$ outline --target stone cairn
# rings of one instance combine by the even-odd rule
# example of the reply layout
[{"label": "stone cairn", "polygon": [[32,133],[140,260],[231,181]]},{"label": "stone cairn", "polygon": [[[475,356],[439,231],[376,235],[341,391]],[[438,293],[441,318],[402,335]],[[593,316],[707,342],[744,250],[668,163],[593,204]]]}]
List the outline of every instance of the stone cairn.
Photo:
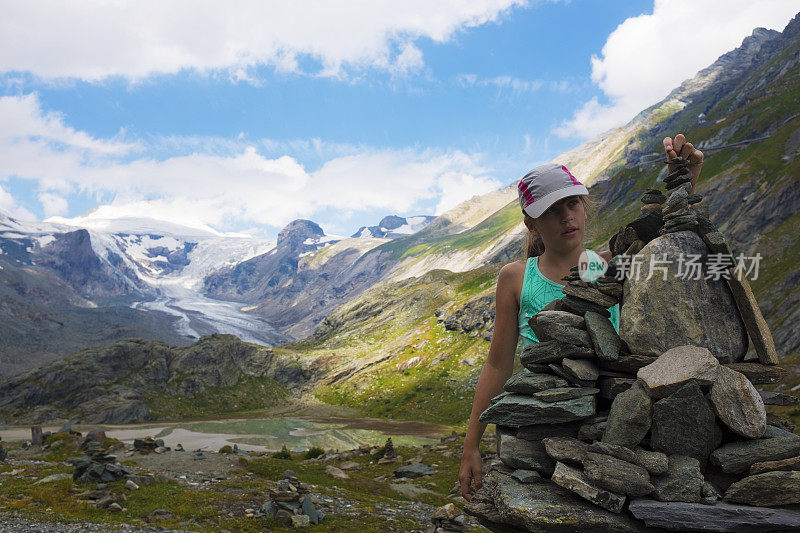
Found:
[{"label": "stone cairn", "polygon": [[262,505],[261,512],[265,515],[275,519],[279,522],[294,527],[307,527],[312,524],[319,524],[323,517],[323,512],[315,508],[309,489],[302,484],[291,470],[286,470],[284,474],[284,478],[277,482],[274,488],[269,489],[269,499]]},{"label": "stone cairn", "polygon": [[[759,391],[753,386],[778,383],[783,375],[771,335],[743,272],[729,265],[729,278],[681,288],[687,281],[672,279],[673,288],[656,284],[666,302],[658,305],[640,293],[646,283],[631,279],[622,259],[639,254],[652,258],[652,251],[666,248],[683,252],[699,247],[704,254],[731,254],[725,239],[709,220],[700,195],[692,194],[688,160],[677,158],[669,162],[674,170],[664,180],[669,197],[655,187],[644,191],[642,213],[609,241],[614,255],[604,275],[589,283],[581,280],[576,266],[565,279],[564,297],[549,304],[528,322],[540,341],[524,348],[520,359],[526,370],[511,377],[481,416],[481,421],[496,424],[498,455],[502,463],[489,470],[482,487],[465,510],[494,531],[569,531],[592,530],[641,531],[654,527],[676,530],[731,531],[800,529],[800,511],[779,507],[800,503],[800,438],[789,421],[766,413],[765,405],[796,405],[798,398],[779,393]],[[669,313],[681,313],[667,306],[693,296],[722,310],[693,322],[694,327],[669,329]],[[611,326],[607,307],[622,304],[620,334]],[[759,359],[743,362],[749,338]],[[716,315],[733,314],[732,327]]]}]

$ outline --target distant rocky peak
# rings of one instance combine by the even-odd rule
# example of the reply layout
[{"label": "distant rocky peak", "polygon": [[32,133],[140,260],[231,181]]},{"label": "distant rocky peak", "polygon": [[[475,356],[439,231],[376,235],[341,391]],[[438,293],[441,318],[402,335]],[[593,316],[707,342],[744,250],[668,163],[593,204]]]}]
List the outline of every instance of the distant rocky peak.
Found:
[{"label": "distant rocky peak", "polygon": [[281,230],[277,238],[278,245],[285,244],[296,244],[301,243],[307,239],[316,239],[324,236],[325,234],[321,227],[312,220],[298,219],[291,222]]},{"label": "distant rocky peak", "polygon": [[351,237],[378,238],[394,238],[415,233],[425,227],[436,217],[428,215],[423,215],[411,217],[402,217],[395,215],[388,215],[381,219],[378,225],[372,226],[361,226]]},{"label": "distant rocky peak", "polygon": [[406,219],[402,217],[395,215],[387,215],[379,222],[379,226],[390,230],[395,229],[401,226],[406,224]]}]

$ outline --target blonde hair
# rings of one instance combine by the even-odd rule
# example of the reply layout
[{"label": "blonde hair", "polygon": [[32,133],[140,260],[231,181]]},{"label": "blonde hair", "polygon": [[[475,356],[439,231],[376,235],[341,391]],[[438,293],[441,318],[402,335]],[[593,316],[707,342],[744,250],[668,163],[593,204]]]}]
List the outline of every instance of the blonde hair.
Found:
[{"label": "blonde hair", "polygon": [[[537,257],[543,254],[545,250],[544,243],[540,235],[535,235],[532,231],[528,230],[524,247],[525,258]],[[587,215],[587,234],[593,233],[594,227],[588,224],[588,221],[593,218],[597,211],[597,207],[594,201],[585,195],[580,195],[579,198],[583,203]],[[523,212],[526,226],[532,225],[534,219],[527,214]]]}]

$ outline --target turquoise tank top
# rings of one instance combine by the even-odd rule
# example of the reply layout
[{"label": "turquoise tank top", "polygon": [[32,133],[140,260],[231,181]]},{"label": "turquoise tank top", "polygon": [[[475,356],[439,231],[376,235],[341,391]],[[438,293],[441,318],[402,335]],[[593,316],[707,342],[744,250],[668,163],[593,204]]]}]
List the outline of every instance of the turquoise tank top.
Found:
[{"label": "turquoise tank top", "polygon": [[[556,283],[544,276],[538,268],[538,257],[532,257],[527,259],[520,299],[520,307],[518,315],[518,325],[523,347],[539,341],[528,324],[528,319],[538,313],[542,308],[555,299],[561,299],[564,295],[562,291],[564,285]],[[610,319],[615,329],[619,331],[619,304],[609,308],[611,315]],[[588,256],[594,254],[599,261],[599,256],[591,250],[587,250]]]}]

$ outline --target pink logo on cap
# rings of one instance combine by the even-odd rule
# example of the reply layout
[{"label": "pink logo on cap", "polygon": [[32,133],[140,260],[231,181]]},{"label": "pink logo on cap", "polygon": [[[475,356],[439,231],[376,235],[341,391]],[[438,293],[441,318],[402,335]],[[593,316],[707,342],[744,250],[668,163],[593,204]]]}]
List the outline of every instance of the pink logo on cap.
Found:
[{"label": "pink logo on cap", "polygon": [[574,185],[582,185],[569,171],[563,164],[561,167],[564,172],[570,177]]},{"label": "pink logo on cap", "polygon": [[526,207],[535,201],[531,193],[526,184],[523,181],[519,181],[518,188],[521,192],[524,199],[525,199],[525,203],[524,207]]}]

